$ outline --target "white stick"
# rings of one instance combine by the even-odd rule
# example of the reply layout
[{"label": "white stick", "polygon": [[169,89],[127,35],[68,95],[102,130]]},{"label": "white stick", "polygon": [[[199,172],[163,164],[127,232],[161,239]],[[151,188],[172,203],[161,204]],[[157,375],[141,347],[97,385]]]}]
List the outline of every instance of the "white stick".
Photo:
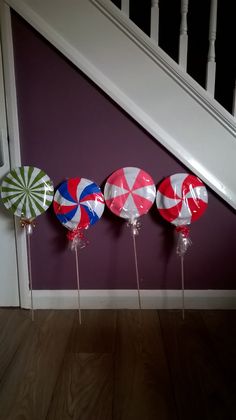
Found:
[{"label": "white stick", "polygon": [[133,227],[132,228],[133,243],[134,251],[135,265],[136,275],[137,285],[138,295],[139,309],[141,309],[141,303],[140,290],[139,277],[138,264],[137,255],[136,244],[135,235]]},{"label": "white stick", "polygon": [[181,256],[181,275],[182,291],[182,317],[184,321],[185,318],[185,309],[184,292],[184,256]]},{"label": "white stick", "polygon": [[81,313],[80,296],[80,288],[79,271],[79,267],[78,254],[78,250],[76,245],[75,247],[75,251],[76,269],[77,287],[78,295],[78,304],[79,318],[79,322],[81,325]]},{"label": "white stick", "polygon": [[28,268],[29,280],[29,284],[31,295],[31,320],[34,321],[34,313],[33,296],[33,292],[32,279],[32,275],[31,258],[31,252],[30,237],[31,233],[28,232],[26,228],[27,247],[27,252]]}]

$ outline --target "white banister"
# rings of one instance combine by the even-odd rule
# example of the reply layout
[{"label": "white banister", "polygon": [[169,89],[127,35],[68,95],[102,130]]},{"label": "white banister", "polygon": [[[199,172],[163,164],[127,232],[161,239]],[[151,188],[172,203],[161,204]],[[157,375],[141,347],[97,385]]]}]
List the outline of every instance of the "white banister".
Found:
[{"label": "white banister", "polygon": [[153,40],[158,44],[159,32],[159,0],[152,0],[151,7],[151,28],[150,35]]},{"label": "white banister", "polygon": [[209,31],[209,41],[208,60],[207,67],[206,86],[206,90],[211,94],[214,96],[215,86],[215,75],[216,71],[215,52],[216,28],[217,30],[217,0],[211,0],[210,18]]},{"label": "white banister", "polygon": [[181,67],[183,67],[186,71],[187,65],[187,60],[188,42],[188,38],[187,29],[188,31],[187,22],[188,4],[188,0],[181,0],[181,22],[180,27],[179,48],[179,57],[178,61]]},{"label": "white banister", "polygon": [[123,13],[124,11],[124,15],[125,14],[129,17],[130,1],[128,0],[121,0],[121,9]]},{"label": "white banister", "polygon": [[236,116],[236,79],[235,82],[233,94],[233,102],[232,113],[235,118]]}]

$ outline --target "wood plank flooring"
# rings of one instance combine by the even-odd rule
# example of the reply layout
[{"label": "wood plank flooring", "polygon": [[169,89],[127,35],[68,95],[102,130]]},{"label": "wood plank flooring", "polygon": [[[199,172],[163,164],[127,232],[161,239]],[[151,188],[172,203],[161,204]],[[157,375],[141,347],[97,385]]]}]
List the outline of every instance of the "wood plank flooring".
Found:
[{"label": "wood plank flooring", "polygon": [[87,310],[82,312],[82,325],[79,324],[77,311],[35,311],[35,321],[31,322],[30,313],[24,310],[14,309],[0,309],[0,420],[161,420],[236,420],[236,311],[187,311],[184,322],[180,311],[130,310]]}]

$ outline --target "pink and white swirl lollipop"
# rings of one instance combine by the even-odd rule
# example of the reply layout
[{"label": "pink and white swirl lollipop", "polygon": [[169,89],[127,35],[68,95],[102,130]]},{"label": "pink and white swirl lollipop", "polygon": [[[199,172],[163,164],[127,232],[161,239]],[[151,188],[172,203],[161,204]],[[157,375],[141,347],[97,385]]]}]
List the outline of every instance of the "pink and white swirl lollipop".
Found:
[{"label": "pink and white swirl lollipop", "polygon": [[107,180],[104,191],[105,202],[107,206],[113,213],[122,218],[132,221],[147,213],[151,207],[155,200],[156,190],[152,177],[143,170],[135,167],[124,167],[114,172]]},{"label": "pink and white swirl lollipop", "polygon": [[132,228],[133,243],[134,251],[135,265],[138,294],[139,307],[141,308],[140,290],[139,283],[138,263],[137,256],[135,237],[138,233],[139,227],[140,229],[139,217],[147,213],[151,207],[155,200],[156,190],[152,177],[143,170],[136,167],[124,167],[114,172],[108,179],[105,185],[104,194],[106,205],[113,213],[120,217],[128,220],[129,224]]}]

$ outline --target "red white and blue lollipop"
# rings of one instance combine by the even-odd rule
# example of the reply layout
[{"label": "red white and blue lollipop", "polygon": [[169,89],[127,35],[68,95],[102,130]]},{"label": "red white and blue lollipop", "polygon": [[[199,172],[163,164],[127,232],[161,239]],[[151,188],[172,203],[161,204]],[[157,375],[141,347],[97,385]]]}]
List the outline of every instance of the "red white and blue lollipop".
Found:
[{"label": "red white and blue lollipop", "polygon": [[71,231],[78,231],[83,229],[87,229],[90,225],[94,225],[101,217],[103,213],[105,204],[104,203],[104,198],[99,186],[92,181],[88,180],[88,179],[76,177],[77,178],[71,178],[62,183],[56,191],[54,198],[53,205],[54,211],[58,219],[65,227]]},{"label": "red white and blue lollipop", "polygon": [[70,231],[67,235],[72,244],[71,249],[75,251],[76,272],[78,295],[79,320],[81,324],[80,296],[79,267],[78,256],[78,247],[83,248],[87,242],[83,234],[83,230],[96,223],[101,217],[103,213],[105,205],[103,195],[98,185],[92,181],[88,180],[88,179],[76,177],[77,178],[71,178],[63,182],[56,191],[54,198],[53,205],[54,211],[59,221]]}]

